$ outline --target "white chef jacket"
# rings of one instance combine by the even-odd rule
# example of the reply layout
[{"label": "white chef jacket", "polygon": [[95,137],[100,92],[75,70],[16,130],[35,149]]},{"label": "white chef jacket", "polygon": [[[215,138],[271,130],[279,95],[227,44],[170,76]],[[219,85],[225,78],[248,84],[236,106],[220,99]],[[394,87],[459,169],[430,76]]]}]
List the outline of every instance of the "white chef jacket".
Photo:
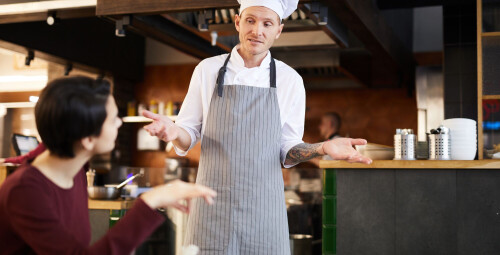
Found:
[{"label": "white chef jacket", "polygon": [[[205,59],[200,62],[195,69],[192,76],[188,91],[176,120],[176,124],[187,131],[191,138],[191,144],[188,150],[192,148],[198,141],[203,139],[211,98],[216,86],[216,81],[219,69],[223,66],[228,54],[223,54],[218,56]],[[295,70],[281,61],[275,60],[276,66],[276,79],[277,95],[280,112],[282,131],[280,151],[280,157],[283,164],[287,154],[290,149],[298,144],[303,143],[302,139],[304,130],[305,108],[305,91],[302,78]],[[261,87],[270,87],[270,51],[265,57],[260,66],[246,69],[243,58],[238,54],[239,44],[233,48],[224,79],[224,85],[243,85]],[[185,156],[188,152],[174,146],[176,153],[180,156]],[[287,168],[294,165],[283,165]]]}]

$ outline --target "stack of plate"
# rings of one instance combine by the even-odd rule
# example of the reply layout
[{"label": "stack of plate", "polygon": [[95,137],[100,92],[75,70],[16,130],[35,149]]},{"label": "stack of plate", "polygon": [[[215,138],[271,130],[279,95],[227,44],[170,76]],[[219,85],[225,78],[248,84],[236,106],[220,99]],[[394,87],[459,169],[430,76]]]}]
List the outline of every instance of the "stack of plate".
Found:
[{"label": "stack of plate", "polygon": [[477,128],[476,121],[471,119],[459,118],[455,118],[453,119],[447,119],[443,121],[443,126],[450,128],[451,144],[451,160],[474,160],[477,150]]}]

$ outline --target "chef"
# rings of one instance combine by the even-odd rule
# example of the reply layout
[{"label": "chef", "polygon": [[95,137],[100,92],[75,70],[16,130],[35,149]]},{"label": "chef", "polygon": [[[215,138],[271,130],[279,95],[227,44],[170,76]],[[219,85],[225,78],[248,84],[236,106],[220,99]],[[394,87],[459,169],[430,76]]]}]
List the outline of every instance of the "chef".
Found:
[{"label": "chef", "polygon": [[371,159],[361,156],[352,146],[366,144],[366,140],[342,138],[315,144],[307,144],[302,141],[305,113],[305,91],[302,79],[294,69],[271,56],[269,49],[280,35],[284,26],[282,20],[288,17],[297,7],[298,0],[240,0],[240,13],[235,16],[235,26],[239,34],[240,43],[229,53],[205,59],[195,68],[185,100],[175,123],[167,117],[144,111],[143,116],[153,119],[153,123],[145,127],[149,133],[165,141],[172,141],[178,155],[184,155],[201,139],[201,155],[196,183],[207,185],[218,192],[214,206],[206,206],[200,199],[193,200],[184,243],[197,245],[203,254],[274,254],[290,254],[288,227],[281,164],[288,167],[321,155],[329,155],[333,158],[353,162],[371,163]]}]

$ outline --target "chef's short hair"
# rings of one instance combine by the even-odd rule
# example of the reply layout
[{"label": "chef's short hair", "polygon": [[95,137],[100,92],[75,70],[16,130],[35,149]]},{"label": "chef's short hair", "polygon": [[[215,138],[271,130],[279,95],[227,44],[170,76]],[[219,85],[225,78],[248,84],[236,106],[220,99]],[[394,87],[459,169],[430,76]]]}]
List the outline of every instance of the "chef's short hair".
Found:
[{"label": "chef's short hair", "polygon": [[48,83],[41,93],[35,108],[35,118],[38,131],[43,142],[51,153],[61,157],[70,158],[75,157],[74,148],[75,142],[83,138],[90,136],[96,136],[100,135],[102,126],[107,116],[106,105],[110,92],[110,84],[106,80],[100,79],[96,80],[88,77],[80,76],[74,76],[57,79]]}]

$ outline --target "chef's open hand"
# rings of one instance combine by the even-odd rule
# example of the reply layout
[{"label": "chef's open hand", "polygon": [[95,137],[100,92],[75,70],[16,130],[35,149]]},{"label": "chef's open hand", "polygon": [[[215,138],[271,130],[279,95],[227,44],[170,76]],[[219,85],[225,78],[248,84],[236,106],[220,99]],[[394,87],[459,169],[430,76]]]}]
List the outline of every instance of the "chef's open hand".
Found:
[{"label": "chef's open hand", "polygon": [[156,136],[160,139],[166,142],[169,142],[174,140],[178,137],[179,133],[179,129],[171,119],[166,116],[161,115],[150,112],[151,111],[144,110],[141,114],[145,117],[154,120],[151,124],[144,126],[145,130],[148,131],[151,136]]},{"label": "chef's open hand", "polygon": [[185,213],[189,213],[190,203],[192,198],[202,197],[210,205],[214,203],[214,199],[217,195],[215,191],[205,186],[197,184],[188,183],[177,180],[164,185],[158,186],[147,192],[142,194],[141,197],[145,203],[153,209],[169,207],[173,207]]},{"label": "chef's open hand", "polygon": [[339,138],[336,139],[333,139],[323,143],[322,147],[325,154],[330,156],[333,160],[345,160],[351,163],[360,163],[371,164],[372,160],[369,158],[362,155],[352,147],[358,145],[363,145],[367,144],[367,141],[363,139]]}]

